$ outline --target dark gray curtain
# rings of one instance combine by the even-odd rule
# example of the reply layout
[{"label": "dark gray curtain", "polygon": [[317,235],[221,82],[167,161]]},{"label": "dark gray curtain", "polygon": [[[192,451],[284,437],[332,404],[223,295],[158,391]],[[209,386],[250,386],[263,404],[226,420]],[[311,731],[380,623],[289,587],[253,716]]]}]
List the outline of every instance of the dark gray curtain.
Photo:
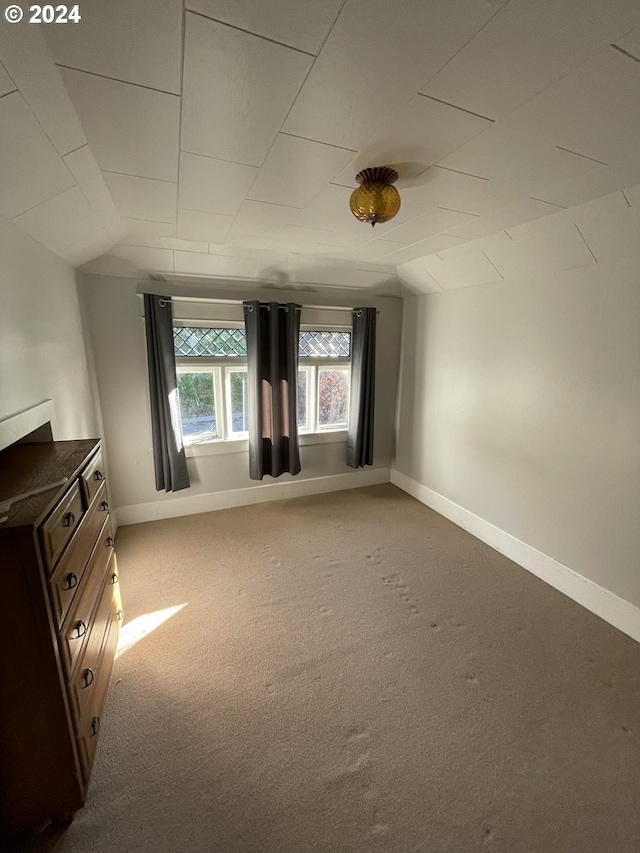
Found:
[{"label": "dark gray curtain", "polygon": [[297,418],[298,339],[300,324],[300,306],[294,303],[282,304],[252,301],[243,303],[247,343],[249,410],[249,463],[251,479],[262,480],[265,475],[277,477],[286,472],[297,474],[301,469],[300,463]]},{"label": "dark gray curtain", "polygon": [[375,383],[376,309],[370,307],[354,308],[351,347],[351,381],[349,425],[347,447],[347,465],[354,468],[362,467],[373,464]]},{"label": "dark gray curtain", "polygon": [[183,443],[177,391],[177,383],[173,337],[173,328],[171,298],[144,293],[144,305],[151,409],[154,467],[157,490],[176,491],[189,488],[190,484]]}]

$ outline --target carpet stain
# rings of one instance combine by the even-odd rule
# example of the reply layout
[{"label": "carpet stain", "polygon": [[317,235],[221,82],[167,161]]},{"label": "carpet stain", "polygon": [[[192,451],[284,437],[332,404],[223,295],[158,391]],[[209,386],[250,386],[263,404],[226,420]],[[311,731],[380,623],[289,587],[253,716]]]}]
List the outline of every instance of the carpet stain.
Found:
[{"label": "carpet stain", "polygon": [[351,743],[366,740],[370,738],[370,733],[365,729],[356,728],[351,730],[348,736],[347,740]]},{"label": "carpet stain", "polygon": [[483,831],[484,839],[485,843],[492,841],[494,837],[495,833],[494,828],[488,825],[484,825]]},{"label": "carpet stain", "polygon": [[401,599],[407,604],[410,612],[414,615],[421,615],[421,611],[416,600],[410,593],[410,587],[399,574],[395,573],[387,576],[382,576],[381,581],[388,587],[391,592],[399,594]]},{"label": "carpet stain", "polygon": [[370,754],[369,750],[365,750],[365,751],[358,755],[351,765],[350,764],[349,770],[353,772],[359,770],[368,764],[370,759]]}]

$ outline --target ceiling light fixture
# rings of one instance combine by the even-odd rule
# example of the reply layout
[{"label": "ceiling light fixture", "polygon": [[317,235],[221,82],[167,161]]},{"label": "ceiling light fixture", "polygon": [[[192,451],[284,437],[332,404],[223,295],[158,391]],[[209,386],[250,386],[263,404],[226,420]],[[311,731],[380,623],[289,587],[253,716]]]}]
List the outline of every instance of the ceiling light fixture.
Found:
[{"label": "ceiling light fixture", "polygon": [[364,169],[357,174],[356,181],[361,185],[352,192],[350,199],[350,210],[359,221],[370,223],[373,227],[377,223],[382,223],[390,220],[398,213],[401,203],[400,195],[393,184],[398,178],[398,173],[390,167],[383,166]]}]

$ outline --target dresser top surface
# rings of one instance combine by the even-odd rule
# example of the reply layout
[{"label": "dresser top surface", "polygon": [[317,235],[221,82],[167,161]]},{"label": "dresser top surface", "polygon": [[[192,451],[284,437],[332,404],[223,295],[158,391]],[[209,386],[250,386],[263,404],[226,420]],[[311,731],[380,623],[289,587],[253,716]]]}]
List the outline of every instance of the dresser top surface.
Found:
[{"label": "dresser top surface", "polygon": [[[99,439],[83,439],[79,440],[16,444],[0,452],[0,530],[35,525],[66,489],[69,481],[76,477],[87,459],[99,446]],[[11,499],[47,486],[51,487],[17,501]]]}]

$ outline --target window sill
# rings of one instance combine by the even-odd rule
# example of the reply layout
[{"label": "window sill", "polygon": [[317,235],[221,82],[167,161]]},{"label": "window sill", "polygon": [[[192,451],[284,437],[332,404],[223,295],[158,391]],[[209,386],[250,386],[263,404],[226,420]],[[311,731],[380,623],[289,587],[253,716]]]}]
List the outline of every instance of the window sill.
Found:
[{"label": "window sill", "polygon": [[[190,444],[185,446],[186,457],[191,458],[221,454],[248,453],[249,443],[247,439],[215,440],[206,442]],[[347,429],[340,429],[300,435],[299,440],[300,446],[343,442],[347,442]]]}]

